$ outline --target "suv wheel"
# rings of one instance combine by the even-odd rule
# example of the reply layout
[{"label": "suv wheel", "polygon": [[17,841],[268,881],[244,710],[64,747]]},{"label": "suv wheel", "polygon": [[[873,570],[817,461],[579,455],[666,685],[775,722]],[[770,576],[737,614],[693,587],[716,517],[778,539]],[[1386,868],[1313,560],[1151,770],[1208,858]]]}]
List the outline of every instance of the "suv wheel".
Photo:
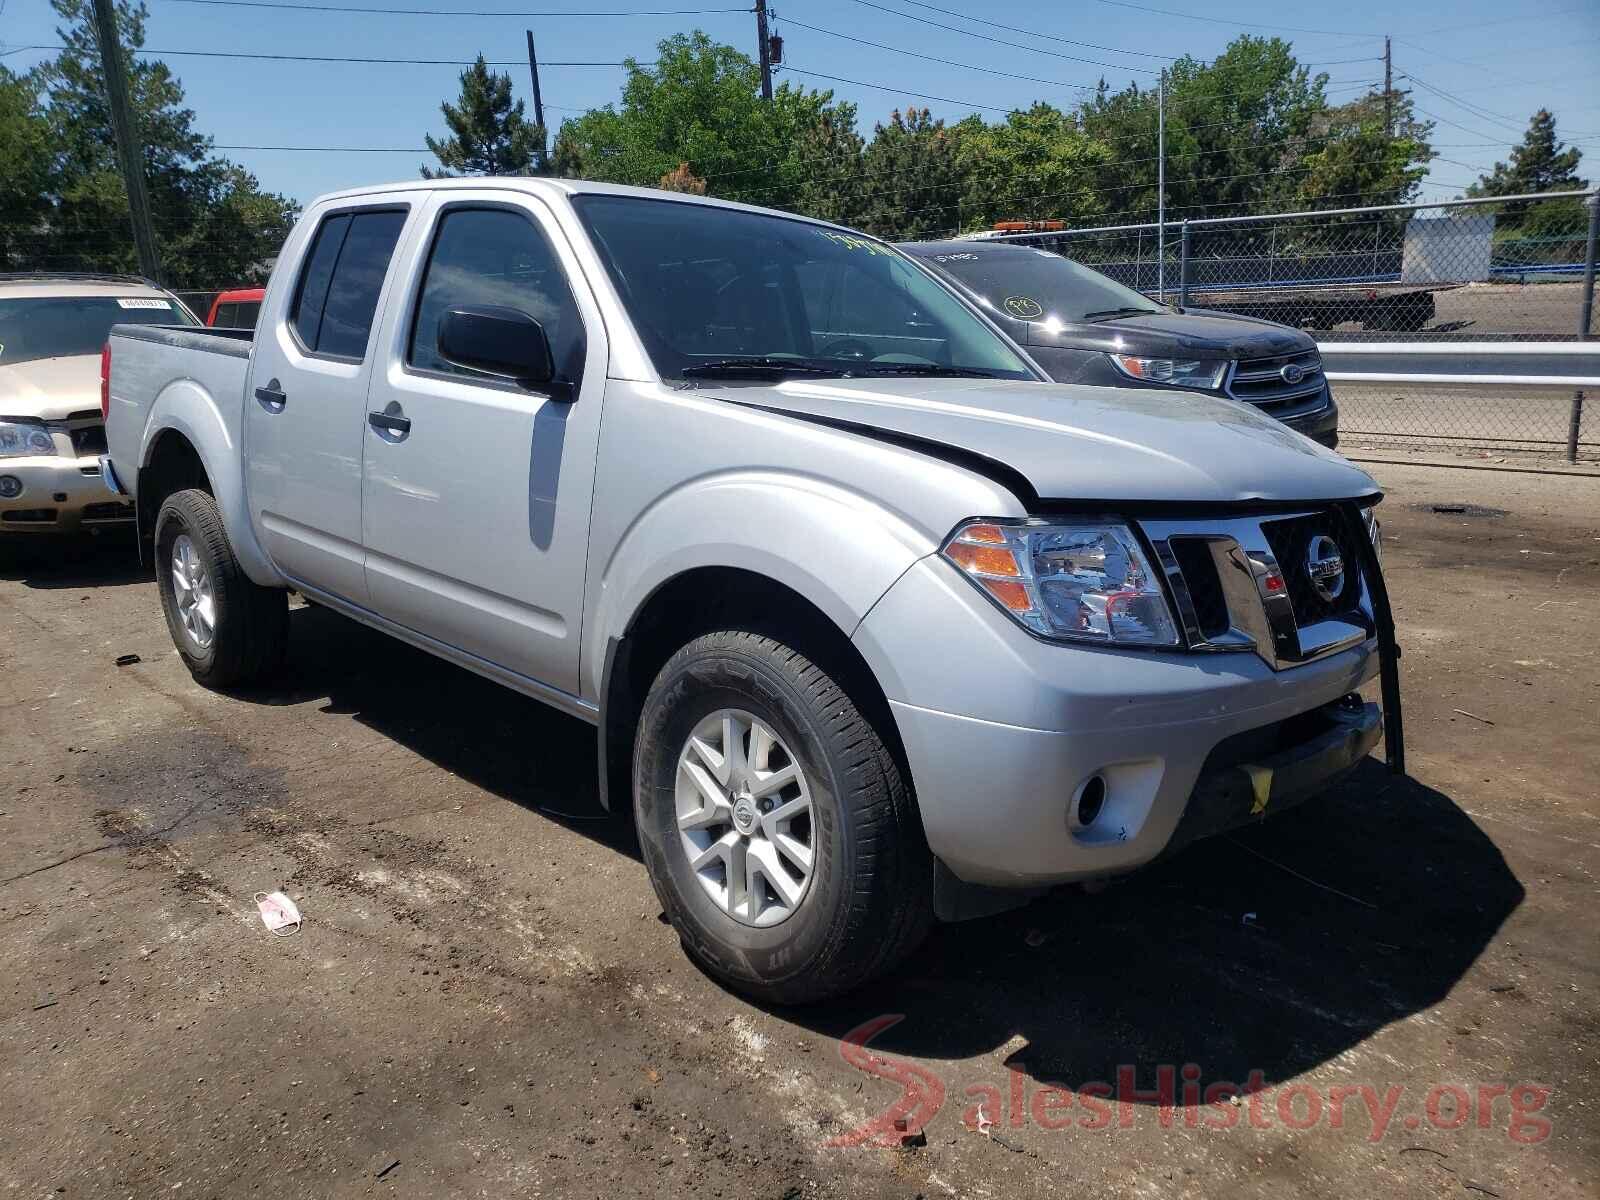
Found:
[{"label": "suv wheel", "polygon": [[886,970],[918,944],[931,924],[933,865],[903,774],[878,730],[833,677],[795,649],[754,631],[725,631],[700,636],[667,661],[645,699],[634,754],[635,815],[645,860],[655,891],[692,957],[717,979],[747,994],[778,1003],[807,1003],[839,994]]},{"label": "suv wheel", "polygon": [[252,582],[243,572],[228,543],[214,498],[203,490],[187,488],[168,497],[159,510],[155,527],[155,570],[164,613],[174,643],[195,680],[209,687],[225,687],[248,683],[271,673],[281,664],[288,638],[287,594],[280,589],[264,588]]}]

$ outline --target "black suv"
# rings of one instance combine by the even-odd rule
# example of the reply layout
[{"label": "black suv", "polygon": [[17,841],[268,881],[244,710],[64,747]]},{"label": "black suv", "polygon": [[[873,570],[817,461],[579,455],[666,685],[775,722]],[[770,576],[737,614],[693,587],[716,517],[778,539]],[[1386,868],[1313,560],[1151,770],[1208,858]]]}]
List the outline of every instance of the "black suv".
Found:
[{"label": "black suv", "polygon": [[1196,390],[1249,403],[1331,449],[1337,445],[1338,415],[1314,340],[1302,331],[1258,319],[1216,311],[1163,306],[1101,274],[1054,252],[1018,243],[977,240],[905,243],[899,247],[972,296],[1058,382],[1117,386],[1148,386]]}]

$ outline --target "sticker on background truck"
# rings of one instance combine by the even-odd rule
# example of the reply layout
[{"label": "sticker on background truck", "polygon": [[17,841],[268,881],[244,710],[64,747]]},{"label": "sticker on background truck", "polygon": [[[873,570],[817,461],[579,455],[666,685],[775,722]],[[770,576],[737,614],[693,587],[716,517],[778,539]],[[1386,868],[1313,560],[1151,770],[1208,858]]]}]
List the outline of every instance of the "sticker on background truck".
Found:
[{"label": "sticker on background truck", "polygon": [[147,309],[170,310],[171,304],[167,300],[152,298],[117,298],[117,304],[123,309]]}]

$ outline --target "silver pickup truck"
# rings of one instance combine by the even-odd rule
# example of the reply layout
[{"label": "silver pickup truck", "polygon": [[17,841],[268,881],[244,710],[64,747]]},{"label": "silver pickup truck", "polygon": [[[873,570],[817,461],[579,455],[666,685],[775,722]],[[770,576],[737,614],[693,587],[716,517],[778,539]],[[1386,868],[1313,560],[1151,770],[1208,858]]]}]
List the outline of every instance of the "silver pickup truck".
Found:
[{"label": "silver pickup truck", "polygon": [[[110,340],[108,481],[132,497],[173,640],[198,682],[240,686],[274,670],[286,653],[288,589],[596,725],[601,796],[611,809],[630,805],[652,885],[693,958],[727,984],[774,1002],[817,1001],[891,969],[939,917],[973,916],[1064,882],[1103,879],[1315,793],[1367,755],[1387,721],[1390,765],[1400,766],[1393,627],[1377,556],[1374,481],[1351,464],[1241,403],[1189,393],[1055,385],[971,303],[888,244],[830,225],[716,201],[564,180],[431,180],[331,195],[310,204],[279,258],[254,333],[119,326]],[[1356,693],[1381,672],[1384,708]]]}]

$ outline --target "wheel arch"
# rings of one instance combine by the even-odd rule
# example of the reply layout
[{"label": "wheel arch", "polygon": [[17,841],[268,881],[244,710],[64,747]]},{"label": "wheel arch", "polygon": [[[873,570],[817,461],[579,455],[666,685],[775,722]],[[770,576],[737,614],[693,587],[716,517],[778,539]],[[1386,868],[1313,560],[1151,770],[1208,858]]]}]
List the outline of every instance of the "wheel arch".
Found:
[{"label": "wheel arch", "polygon": [[165,388],[153,403],[146,425],[134,489],[141,556],[148,550],[156,516],[164,500],[175,491],[198,486],[212,495],[222,515],[225,534],[247,577],[261,586],[283,586],[283,582],[260,545],[251,526],[244,491],[242,448],[208,392],[193,380],[180,380]]},{"label": "wheel arch", "polygon": [[662,666],[679,648],[703,633],[732,628],[759,630],[792,646],[831,674],[878,730],[909,781],[911,777],[899,733],[883,689],[847,631],[821,607],[790,585],[754,571],[736,567],[704,566],[687,569],[660,584],[637,609],[624,632],[608,641],[602,675],[598,745],[600,798],[607,810],[626,809],[631,783],[634,742],[644,697]]}]

